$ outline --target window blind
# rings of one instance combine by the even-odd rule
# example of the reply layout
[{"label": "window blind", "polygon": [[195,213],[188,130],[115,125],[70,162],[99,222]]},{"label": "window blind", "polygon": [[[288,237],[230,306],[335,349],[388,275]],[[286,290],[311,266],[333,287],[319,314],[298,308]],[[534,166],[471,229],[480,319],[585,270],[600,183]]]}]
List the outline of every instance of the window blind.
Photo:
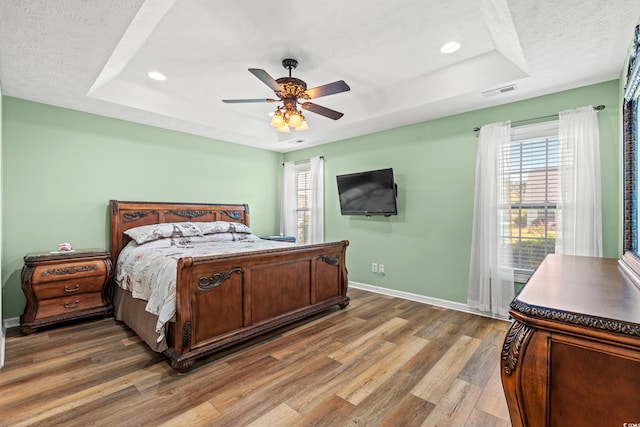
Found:
[{"label": "window blind", "polygon": [[504,181],[510,204],[510,224],[502,224],[502,236],[503,244],[512,250],[512,264],[517,282],[525,283],[547,254],[554,253],[556,232],[556,212],[558,197],[559,176],[558,172],[559,156],[559,142],[556,122],[551,124],[524,126],[512,132],[511,143],[507,149],[509,153],[502,153]]},{"label": "window blind", "polygon": [[301,243],[307,243],[309,239],[310,203],[311,199],[311,174],[307,164],[307,170],[298,170],[296,175],[297,181],[296,189],[297,187],[297,231],[296,240]]}]

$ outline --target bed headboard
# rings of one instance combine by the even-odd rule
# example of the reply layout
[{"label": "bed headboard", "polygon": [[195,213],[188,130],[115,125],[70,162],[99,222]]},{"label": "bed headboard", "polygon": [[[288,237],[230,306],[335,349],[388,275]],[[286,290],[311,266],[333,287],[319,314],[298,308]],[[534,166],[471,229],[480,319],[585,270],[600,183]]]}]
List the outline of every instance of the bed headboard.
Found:
[{"label": "bed headboard", "polygon": [[131,239],[123,232],[129,229],[138,226],[169,222],[196,222],[231,221],[249,225],[249,207],[245,204],[222,204],[188,203],[140,202],[110,200],[110,207],[111,227],[110,248],[112,260],[115,265],[120,252]]}]

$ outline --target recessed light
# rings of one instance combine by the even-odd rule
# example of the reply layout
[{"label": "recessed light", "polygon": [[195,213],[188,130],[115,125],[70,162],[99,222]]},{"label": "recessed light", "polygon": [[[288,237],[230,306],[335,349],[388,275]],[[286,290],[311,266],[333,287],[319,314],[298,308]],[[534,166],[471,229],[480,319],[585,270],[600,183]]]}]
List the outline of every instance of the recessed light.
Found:
[{"label": "recessed light", "polygon": [[150,72],[148,73],[148,77],[154,80],[161,81],[162,81],[166,80],[166,76],[163,74],[159,72],[157,72],[153,71],[155,72]]},{"label": "recessed light", "polygon": [[452,41],[444,44],[440,49],[441,52],[445,54],[449,54],[458,51],[461,46],[460,42]]}]

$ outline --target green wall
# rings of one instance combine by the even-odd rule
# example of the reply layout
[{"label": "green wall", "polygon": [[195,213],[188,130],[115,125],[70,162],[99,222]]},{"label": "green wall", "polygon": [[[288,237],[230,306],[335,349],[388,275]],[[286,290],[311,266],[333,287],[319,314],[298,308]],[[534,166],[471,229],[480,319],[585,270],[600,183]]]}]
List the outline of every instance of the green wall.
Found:
[{"label": "green wall", "polygon": [[108,203],[110,199],[146,201],[246,203],[251,207],[251,227],[256,234],[272,235],[279,230],[279,198],[281,154],[239,145],[46,105],[4,96],[3,121],[4,146],[3,167],[3,234],[2,246],[3,317],[9,318],[21,315],[25,304],[19,278],[25,253],[54,250],[60,242],[70,242],[76,247],[93,247],[108,248]]},{"label": "green wall", "polygon": [[[304,159],[314,155],[323,155],[325,159],[325,240],[348,239],[351,243],[347,251],[349,279],[356,282],[466,304],[473,211],[477,134],[472,131],[474,127],[502,120],[519,120],[542,116],[585,105],[606,104],[606,109],[598,113],[601,145],[604,257],[620,257],[619,220],[620,215],[619,176],[619,157],[620,153],[618,80],[417,124],[288,153],[284,161]],[[335,175],[387,167],[393,167],[398,189],[398,216],[386,218],[340,216]],[[386,276],[378,276],[370,271],[372,262],[384,263]]]},{"label": "green wall", "polygon": [[[251,225],[256,234],[274,234],[279,230],[279,201],[282,161],[305,159],[313,155],[325,155],[325,240],[349,239],[351,243],[347,251],[349,277],[352,281],[465,304],[472,224],[477,136],[472,127],[503,120],[522,120],[589,104],[605,104],[607,108],[599,113],[602,173],[604,256],[620,257],[619,110],[619,88],[617,80],[600,84],[426,122],[284,154],[267,151],[16,99],[4,96],[3,216],[2,281],[5,319],[21,315],[25,303],[18,280],[23,256],[28,252],[53,250],[61,241],[69,241],[76,247],[108,247],[108,199],[165,201],[247,203],[251,206]],[[398,216],[387,218],[344,217],[340,216],[335,176],[340,174],[393,166],[398,186]],[[386,276],[377,276],[370,272],[371,262],[385,263]]]}]

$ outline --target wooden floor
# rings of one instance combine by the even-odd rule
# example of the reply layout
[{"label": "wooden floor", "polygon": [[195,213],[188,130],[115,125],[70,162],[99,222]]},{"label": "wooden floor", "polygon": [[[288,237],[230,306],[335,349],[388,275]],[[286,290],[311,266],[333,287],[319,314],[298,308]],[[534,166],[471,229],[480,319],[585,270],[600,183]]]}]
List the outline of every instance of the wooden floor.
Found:
[{"label": "wooden floor", "polygon": [[24,336],[12,329],[6,341],[6,365],[0,372],[0,424],[4,426],[40,425],[89,426],[135,426],[139,425],[202,426],[509,426],[508,414],[500,380],[499,354],[509,323],[381,295],[350,289],[351,303],[346,310],[335,310],[263,338],[198,361],[187,375],[178,375],[170,368],[163,355],[151,352],[127,327],[111,318],[77,323]]}]

